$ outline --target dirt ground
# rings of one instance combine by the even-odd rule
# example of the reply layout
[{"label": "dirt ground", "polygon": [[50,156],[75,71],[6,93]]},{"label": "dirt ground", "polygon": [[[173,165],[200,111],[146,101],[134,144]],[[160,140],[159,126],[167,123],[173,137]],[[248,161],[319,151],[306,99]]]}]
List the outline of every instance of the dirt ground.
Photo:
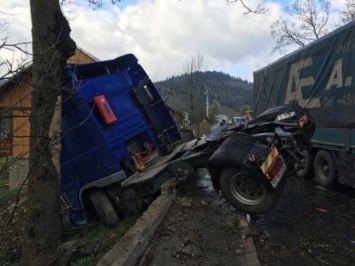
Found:
[{"label": "dirt ground", "polygon": [[279,203],[273,211],[266,215],[250,217],[250,226],[254,233],[254,242],[257,248],[259,258],[262,265],[355,265],[355,189],[339,186],[333,190],[327,190],[318,186],[311,180],[304,180],[297,178],[290,178]]},{"label": "dirt ground", "polygon": [[237,211],[228,204],[220,194],[215,193],[212,187],[208,176],[202,174],[198,178],[187,180],[184,188],[180,189],[175,203],[159,228],[155,237],[142,261],[150,265],[247,265],[241,255],[248,251],[243,248],[243,238],[248,237],[253,237],[259,260],[261,265],[355,265],[355,189],[339,186],[333,190],[327,190],[318,186],[311,180],[305,180],[294,177],[289,178],[287,186],[279,203],[274,210],[266,215],[252,216],[247,215],[249,222],[249,232],[245,234],[240,229],[238,222],[243,214]]},{"label": "dirt ground", "polygon": [[[21,250],[23,229],[23,219],[25,211],[24,207],[26,198],[21,196],[18,201],[16,195],[14,194],[0,200],[0,264],[3,262],[14,262],[18,260],[21,254]],[[14,208],[16,204],[17,208]]]},{"label": "dirt ground", "polygon": [[183,187],[178,189],[176,199],[163,222],[159,227],[153,240],[147,250],[139,265],[145,264],[152,265],[246,265],[245,254],[251,252],[246,245],[243,229],[240,223],[242,215],[229,205],[222,196],[214,191],[206,171],[201,170],[199,176],[189,178],[185,183]]},{"label": "dirt ground", "polygon": [[[279,203],[273,211],[266,215],[248,216],[250,224],[248,233],[241,227],[240,222],[243,214],[237,211],[226,202],[222,195],[214,192],[208,174],[201,169],[200,176],[193,178],[189,178],[182,188],[177,189],[177,198],[157,232],[146,252],[139,262],[140,265],[246,265],[245,257],[250,251],[245,245],[247,237],[253,237],[261,265],[355,265],[355,189],[339,186],[334,190],[325,190],[314,184],[312,180],[304,180],[296,178],[290,178]],[[22,235],[22,226],[25,198],[20,199],[19,206],[11,217],[16,196],[0,201],[0,261],[12,262],[17,260],[20,256]]]}]

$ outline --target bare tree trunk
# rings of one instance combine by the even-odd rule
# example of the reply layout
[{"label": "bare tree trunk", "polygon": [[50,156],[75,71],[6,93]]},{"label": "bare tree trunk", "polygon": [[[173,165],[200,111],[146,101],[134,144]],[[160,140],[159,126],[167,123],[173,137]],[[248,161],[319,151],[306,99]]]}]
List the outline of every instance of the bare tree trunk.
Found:
[{"label": "bare tree trunk", "polygon": [[60,95],[64,79],[64,70],[67,60],[75,51],[75,43],[70,37],[70,26],[61,11],[58,0],[30,0],[32,24],[33,52],[32,81],[32,101],[30,121],[30,170],[28,180],[28,195],[26,215],[26,226],[24,234],[24,242],[22,254],[22,265],[49,265],[53,263],[58,243],[59,233],[59,213],[60,209],[59,192],[59,175],[52,162],[51,143],[49,133],[57,99]]}]

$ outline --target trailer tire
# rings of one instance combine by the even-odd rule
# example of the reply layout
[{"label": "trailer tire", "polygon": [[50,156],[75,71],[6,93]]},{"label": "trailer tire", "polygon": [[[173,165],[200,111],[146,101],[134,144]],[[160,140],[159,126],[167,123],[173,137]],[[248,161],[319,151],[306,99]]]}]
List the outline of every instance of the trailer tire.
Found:
[{"label": "trailer tire", "polygon": [[258,181],[256,177],[246,169],[241,169],[234,167],[229,167],[222,170],[219,179],[219,186],[224,196],[231,205],[237,209],[250,214],[263,214],[272,210],[279,200],[286,184],[287,178],[283,178],[280,183],[274,191],[269,191],[262,183]]},{"label": "trailer tire", "polygon": [[332,154],[330,152],[323,150],[321,150],[316,154],[314,163],[315,179],[316,182],[323,187],[327,188],[331,188],[335,185],[337,177],[336,173],[335,164]]},{"label": "trailer tire", "polygon": [[296,175],[300,178],[306,179],[310,179],[314,178],[314,157],[315,157],[313,152],[307,149],[306,149],[301,152],[305,158],[304,157],[305,163],[304,168],[299,170]]},{"label": "trailer tire", "polygon": [[92,203],[99,219],[105,226],[106,227],[114,227],[118,225],[120,220],[118,214],[109,199],[105,192],[101,190],[96,190],[91,193],[90,196],[91,203]]}]

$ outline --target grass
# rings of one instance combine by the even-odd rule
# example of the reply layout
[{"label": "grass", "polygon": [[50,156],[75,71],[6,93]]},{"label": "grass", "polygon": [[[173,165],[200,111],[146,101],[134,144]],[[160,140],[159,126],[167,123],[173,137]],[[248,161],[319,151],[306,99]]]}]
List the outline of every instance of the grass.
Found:
[{"label": "grass", "polygon": [[8,163],[7,165],[8,159],[5,157],[0,157],[0,199],[1,199],[5,198],[8,194],[9,172],[9,170]]},{"label": "grass", "polygon": [[[18,193],[18,189],[10,191],[9,190],[9,179],[7,178],[0,178],[0,200],[4,199],[11,196],[15,195]],[[26,195],[27,191],[27,189],[26,187],[22,187],[21,192],[20,190],[20,195]]]},{"label": "grass", "polygon": [[9,173],[8,158],[6,157],[0,157],[0,179],[8,179],[9,177]]},{"label": "grass", "polygon": [[[65,241],[76,240],[77,242],[73,248],[83,255],[70,265],[83,266],[91,266],[96,264],[124,235],[136,222],[138,218],[142,215],[143,212],[136,213],[120,222],[118,226],[114,228],[106,228],[102,225],[99,225],[91,227],[83,234],[82,230],[80,235],[78,234],[74,234],[69,237],[65,237]],[[11,197],[12,199],[18,192],[17,190],[11,191],[8,190],[9,179],[8,170],[3,170],[8,168],[4,166],[7,161],[0,157],[0,200],[5,201]],[[11,264],[1,261],[0,260],[0,265],[10,266],[20,264]],[[22,188],[20,195],[26,194],[26,188]],[[92,253],[94,254],[86,253],[89,248],[94,247]],[[0,241],[2,241],[1,237],[0,235]]]},{"label": "grass", "polygon": [[120,222],[120,223],[117,227],[113,228],[107,228],[105,227],[101,224],[89,230],[89,232],[85,234],[82,238],[78,239],[78,244],[79,246],[86,245],[92,242],[97,241],[104,241],[111,238],[121,237],[127,232],[130,227],[134,225],[136,221],[141,215],[141,214],[136,213],[130,217]]},{"label": "grass", "polygon": [[175,142],[170,144],[169,146],[168,144],[168,153],[171,153],[175,148],[184,143],[182,140],[179,140]]},{"label": "grass", "polygon": [[7,178],[8,179],[3,178],[0,178],[0,199],[2,199],[8,196],[9,193],[8,188],[9,179]]},{"label": "grass", "polygon": [[[128,218],[120,222],[118,226],[114,228],[106,228],[101,224],[91,228],[84,236],[77,238],[77,242],[75,246],[75,250],[84,250],[91,246],[92,248],[94,245],[95,254],[81,254],[85,257],[82,257],[77,261],[71,264],[74,266],[87,266],[96,265],[101,258],[118,242],[131,227],[135,224],[137,220],[141,215],[141,213],[136,213]],[[75,239],[69,239],[74,241]]]},{"label": "grass", "polygon": [[[13,263],[9,263],[5,262],[2,264],[1,263],[3,262],[0,261],[0,265],[5,266],[20,266],[21,265],[20,262]],[[84,266],[83,264],[82,266]]]},{"label": "grass", "polygon": [[[101,258],[115,245],[136,222],[143,212],[135,213],[120,222],[118,226],[114,228],[106,228],[101,224],[90,226],[84,234],[82,229],[79,234],[78,232],[73,234],[62,239],[66,242],[74,240],[76,242],[69,252],[73,251],[74,252],[78,251],[80,256],[76,259],[73,259],[71,264],[66,265],[79,266],[89,266],[96,265]],[[0,182],[0,196],[4,201],[13,192],[8,192],[7,184],[9,180],[1,179]],[[0,260],[0,265],[12,266],[19,265],[19,262],[11,263]],[[68,260],[71,254],[67,254],[63,259]],[[0,241],[3,241],[2,237],[0,234]]]},{"label": "grass", "polygon": [[90,258],[82,258],[84,259],[81,259],[76,263],[71,264],[74,266],[94,266],[97,264]]}]

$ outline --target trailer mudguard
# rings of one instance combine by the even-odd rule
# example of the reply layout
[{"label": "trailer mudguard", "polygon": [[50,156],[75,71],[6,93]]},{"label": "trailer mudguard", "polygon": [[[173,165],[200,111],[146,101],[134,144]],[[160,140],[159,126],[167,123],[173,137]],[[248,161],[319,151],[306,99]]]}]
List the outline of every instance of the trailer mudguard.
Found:
[{"label": "trailer mudguard", "polygon": [[274,189],[270,183],[269,183],[264,175],[261,170],[255,163],[251,163],[248,159],[248,155],[252,153],[265,153],[265,157],[269,154],[271,150],[267,147],[263,145],[257,147],[258,140],[250,135],[240,132],[234,133],[225,140],[212,155],[208,161],[207,164],[208,169],[210,172],[214,188],[218,191],[219,189],[218,179],[220,174],[225,167],[232,166],[243,169],[246,169],[254,174],[265,186],[269,191],[274,191]]}]

